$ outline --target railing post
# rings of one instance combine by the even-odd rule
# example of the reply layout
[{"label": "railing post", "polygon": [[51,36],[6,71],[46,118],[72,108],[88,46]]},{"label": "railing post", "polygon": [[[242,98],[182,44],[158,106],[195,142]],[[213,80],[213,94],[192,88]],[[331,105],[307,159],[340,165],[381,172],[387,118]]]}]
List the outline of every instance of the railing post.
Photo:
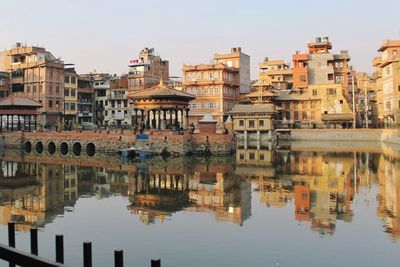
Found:
[{"label": "railing post", "polygon": [[30,229],[31,245],[31,254],[38,255],[38,229],[36,228],[32,228]]},{"label": "railing post", "polygon": [[56,243],[56,262],[60,263],[64,263],[64,248],[63,235],[56,235],[55,239]]},{"label": "railing post", "polygon": [[8,237],[9,245],[10,247],[14,247],[15,249],[15,223],[13,222],[9,222],[8,225]]},{"label": "railing post", "polygon": [[[15,223],[13,222],[9,222],[8,225],[8,236],[9,246],[15,248]],[[9,262],[9,267],[15,267],[15,264],[13,262]]]},{"label": "railing post", "polygon": [[84,242],[83,245],[83,252],[84,256],[83,263],[83,267],[92,267],[92,246],[91,242]]},{"label": "railing post", "polygon": [[115,250],[114,253],[115,267],[123,267],[123,251],[121,250]]},{"label": "railing post", "polygon": [[161,260],[159,259],[157,260],[151,260],[151,267],[161,267]]}]

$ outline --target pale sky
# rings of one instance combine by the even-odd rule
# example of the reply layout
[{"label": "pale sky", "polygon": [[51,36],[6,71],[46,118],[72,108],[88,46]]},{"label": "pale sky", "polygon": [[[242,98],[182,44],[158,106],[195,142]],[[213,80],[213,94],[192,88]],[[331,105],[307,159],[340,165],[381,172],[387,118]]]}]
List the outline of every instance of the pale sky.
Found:
[{"label": "pale sky", "polygon": [[292,55],[296,50],[305,51],[307,42],[313,41],[317,36],[329,36],[333,46],[333,52],[348,49],[352,58],[351,63],[357,71],[372,71],[371,60],[378,54],[377,49],[384,39],[400,39],[400,1],[392,0],[367,1],[355,0],[310,1],[302,0],[292,0],[258,1],[212,0],[192,1],[188,0],[142,1],[115,0],[111,1],[101,0],[2,0],[0,4],[1,11],[0,20],[1,29],[0,50],[8,49],[18,41],[23,43],[43,46],[57,57],[61,57],[67,63],[74,63],[78,72],[83,73],[94,70],[119,74],[127,73],[129,60],[137,58],[139,51],[144,47],[154,47],[159,56],[170,61],[170,75],[181,76],[182,64],[192,64],[209,63],[213,53],[228,53],[231,47],[241,46],[243,52],[251,56],[251,79],[257,79],[257,65],[263,58],[291,60]]}]

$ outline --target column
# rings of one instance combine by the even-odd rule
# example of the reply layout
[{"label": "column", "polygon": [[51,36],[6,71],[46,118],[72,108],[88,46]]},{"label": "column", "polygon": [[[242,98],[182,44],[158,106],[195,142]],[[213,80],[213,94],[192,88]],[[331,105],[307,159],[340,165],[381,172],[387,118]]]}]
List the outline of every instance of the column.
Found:
[{"label": "column", "polygon": [[169,109],[170,117],[169,121],[171,122],[169,124],[171,128],[172,126],[172,109]]},{"label": "column", "polygon": [[146,128],[149,129],[150,129],[150,110],[148,110],[147,113],[147,120],[146,118],[147,123]]},{"label": "column", "polygon": [[185,126],[188,127],[189,125],[189,109],[188,108],[185,110],[186,114],[185,115],[186,119]]},{"label": "column", "polygon": [[153,116],[152,124],[152,128],[156,129],[157,128],[156,125],[156,110],[152,110]]},{"label": "column", "polygon": [[180,124],[181,124],[183,128],[184,126],[184,110],[182,109],[180,109],[181,116],[181,120]]},{"label": "column", "polygon": [[257,148],[259,151],[260,147],[260,131],[257,131]]},{"label": "column", "polygon": [[161,109],[159,109],[158,112],[158,128],[157,126],[158,130],[161,130]]},{"label": "column", "polygon": [[134,123],[136,126],[138,123],[137,118],[138,112],[137,108],[134,109],[135,114],[135,118]]},{"label": "column", "polygon": [[244,149],[247,149],[247,130],[245,130],[244,133]]},{"label": "column", "polygon": [[162,125],[163,123],[162,128],[162,129],[166,129],[167,119],[166,118],[166,114],[167,110],[163,109],[163,118]]},{"label": "column", "polygon": [[178,122],[178,110],[176,107],[175,112],[175,128],[179,129]]}]

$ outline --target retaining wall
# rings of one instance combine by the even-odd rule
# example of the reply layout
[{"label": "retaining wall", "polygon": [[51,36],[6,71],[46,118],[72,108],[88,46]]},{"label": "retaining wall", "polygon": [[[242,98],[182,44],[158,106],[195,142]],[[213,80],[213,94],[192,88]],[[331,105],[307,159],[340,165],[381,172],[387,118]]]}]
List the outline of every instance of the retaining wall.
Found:
[{"label": "retaining wall", "polygon": [[333,141],[363,141],[380,142],[384,142],[396,144],[400,144],[400,129],[292,129],[291,132],[290,140],[298,140]]}]

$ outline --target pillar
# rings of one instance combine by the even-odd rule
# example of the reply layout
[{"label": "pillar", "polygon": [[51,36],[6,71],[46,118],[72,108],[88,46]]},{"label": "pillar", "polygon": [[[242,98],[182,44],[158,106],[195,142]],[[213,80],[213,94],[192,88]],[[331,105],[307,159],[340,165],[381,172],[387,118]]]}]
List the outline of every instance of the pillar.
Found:
[{"label": "pillar", "polygon": [[167,128],[166,127],[167,122],[166,115],[167,110],[163,109],[163,118],[162,125],[163,123],[162,128],[163,129]]},{"label": "pillar", "polygon": [[178,128],[178,110],[176,107],[175,112],[175,127]]},{"label": "pillar", "polygon": [[247,149],[247,132],[245,129],[244,134],[244,149]]},{"label": "pillar", "polygon": [[172,126],[172,109],[169,110],[170,115],[169,122],[170,120],[169,124],[171,128]]},{"label": "pillar", "polygon": [[150,110],[148,110],[147,113],[147,118],[146,119],[147,123],[146,128],[149,129],[150,129]]},{"label": "pillar", "polygon": [[185,126],[188,127],[189,125],[189,109],[188,108],[184,111],[186,112],[185,117],[186,117],[186,121]]},{"label": "pillar", "polygon": [[183,128],[184,126],[184,110],[182,109],[180,109],[181,115],[181,124]]},{"label": "pillar", "polygon": [[259,151],[260,147],[260,131],[257,131],[257,148]]},{"label": "pillar", "polygon": [[158,112],[158,128],[157,126],[158,130],[161,130],[161,109],[159,109]]},{"label": "pillar", "polygon": [[135,118],[134,123],[136,126],[138,123],[137,118],[138,112],[137,108],[134,109],[135,114]]},{"label": "pillar", "polygon": [[13,115],[11,115],[11,131],[14,131],[13,116]]}]

